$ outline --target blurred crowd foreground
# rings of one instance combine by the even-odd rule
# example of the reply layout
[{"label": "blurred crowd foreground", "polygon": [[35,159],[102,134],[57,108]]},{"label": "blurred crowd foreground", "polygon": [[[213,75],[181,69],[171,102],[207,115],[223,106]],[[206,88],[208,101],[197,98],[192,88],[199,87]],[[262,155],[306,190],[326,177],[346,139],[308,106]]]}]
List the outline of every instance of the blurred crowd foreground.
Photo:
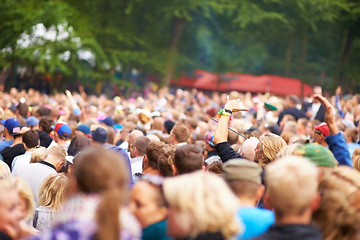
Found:
[{"label": "blurred crowd foreground", "polygon": [[0,115],[0,239],[96,239],[100,240],[131,239],[159,240],[172,239],[212,240],[223,239],[359,239],[360,227],[360,147],[359,143],[360,95],[343,95],[340,86],[332,96],[323,96],[321,86],[315,86],[311,97],[302,99],[292,95],[281,97],[268,94],[244,94],[233,91],[228,94],[215,93],[207,94],[196,89],[152,92],[127,98],[86,95],[84,90],[46,95],[34,90],[1,92]]}]

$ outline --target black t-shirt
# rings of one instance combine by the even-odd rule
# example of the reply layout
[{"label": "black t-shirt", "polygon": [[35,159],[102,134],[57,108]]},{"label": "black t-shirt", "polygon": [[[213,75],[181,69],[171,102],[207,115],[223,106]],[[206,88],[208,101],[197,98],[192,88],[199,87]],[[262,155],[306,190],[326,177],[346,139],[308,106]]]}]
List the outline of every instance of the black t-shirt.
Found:
[{"label": "black t-shirt", "polygon": [[23,142],[12,147],[7,147],[3,149],[0,153],[2,156],[4,161],[9,167],[11,169],[12,162],[15,157],[23,154],[26,152],[24,147]]},{"label": "black t-shirt", "polygon": [[41,131],[37,131],[39,135],[40,145],[41,146],[46,148],[50,145],[53,140],[50,135],[45,132]]}]

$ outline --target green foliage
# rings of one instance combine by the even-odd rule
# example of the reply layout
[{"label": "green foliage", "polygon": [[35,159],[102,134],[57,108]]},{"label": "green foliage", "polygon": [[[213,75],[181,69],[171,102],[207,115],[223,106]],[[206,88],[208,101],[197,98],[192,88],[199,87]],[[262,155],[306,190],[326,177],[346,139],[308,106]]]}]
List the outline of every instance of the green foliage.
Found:
[{"label": "green foliage", "polygon": [[[63,73],[68,81],[80,80],[94,86],[97,81],[105,81],[135,89],[131,81],[131,69],[137,69],[143,77],[150,73],[161,78],[170,72],[170,77],[197,69],[203,69],[220,73],[229,72],[240,72],[256,74],[276,74],[300,78],[306,82],[324,84],[330,82],[335,86],[339,82],[347,82],[350,87],[359,86],[359,67],[360,60],[357,53],[360,49],[360,2],[355,0],[200,0],[129,0],[125,1],[111,0],[104,1],[98,0],[3,0],[0,6],[0,47],[0,67],[8,67],[16,64],[35,68],[39,72],[52,74]],[[26,36],[33,37],[33,29],[39,23],[43,23],[47,30],[64,28],[68,34],[66,38],[55,39],[39,38],[24,47],[18,41]],[[91,53],[95,59],[84,59],[80,57],[79,51]],[[122,69],[122,79],[114,78],[114,74],[118,68]]]}]

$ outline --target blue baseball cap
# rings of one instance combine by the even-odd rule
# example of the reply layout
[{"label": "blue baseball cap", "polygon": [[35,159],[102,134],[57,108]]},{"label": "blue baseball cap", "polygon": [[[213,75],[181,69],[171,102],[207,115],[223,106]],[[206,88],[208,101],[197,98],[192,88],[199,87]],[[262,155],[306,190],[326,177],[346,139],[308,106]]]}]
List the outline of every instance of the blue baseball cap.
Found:
[{"label": "blue baseball cap", "polygon": [[107,117],[104,119],[99,121],[107,125],[107,126],[114,127],[112,126],[116,123],[115,122],[111,117]]},{"label": "blue baseball cap", "polygon": [[22,126],[21,125],[17,120],[13,118],[10,118],[6,120],[1,120],[1,124],[5,125],[4,126],[8,131],[10,135],[17,135],[20,131]]},{"label": "blue baseball cap", "polygon": [[27,126],[34,126],[38,125],[39,121],[36,117],[32,116],[28,117],[26,120]]},{"label": "blue baseball cap", "polygon": [[90,128],[89,126],[84,124],[81,124],[75,129],[82,132],[87,135],[90,135]]},{"label": "blue baseball cap", "polygon": [[69,138],[71,133],[71,129],[69,125],[63,123],[59,123],[55,125],[54,131],[60,136],[67,138]]}]

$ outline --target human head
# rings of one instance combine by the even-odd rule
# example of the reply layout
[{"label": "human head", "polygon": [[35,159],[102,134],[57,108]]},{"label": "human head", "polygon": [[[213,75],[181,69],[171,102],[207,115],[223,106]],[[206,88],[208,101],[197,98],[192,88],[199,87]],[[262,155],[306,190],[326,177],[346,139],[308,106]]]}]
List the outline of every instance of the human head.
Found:
[{"label": "human head", "polygon": [[67,151],[70,156],[75,156],[81,151],[87,147],[88,147],[91,145],[91,141],[90,141],[89,137],[86,136],[82,134],[83,135],[75,135],[75,136],[71,141]]},{"label": "human head", "polygon": [[214,233],[221,232],[222,236],[227,239],[232,237],[239,232],[240,228],[236,220],[235,215],[238,208],[238,200],[226,184],[223,179],[211,173],[199,171],[183,175],[165,179],[163,186],[165,197],[169,205],[168,222],[168,235],[174,238],[181,238],[187,236],[196,236],[201,233],[208,232]]},{"label": "human head", "polygon": [[240,149],[239,153],[246,159],[252,161],[254,161],[255,155],[255,150],[259,142],[259,140],[258,139],[254,137],[250,137],[249,139],[245,140]]},{"label": "human head", "polygon": [[178,123],[179,124],[175,124],[170,133],[170,141],[172,144],[176,144],[186,142],[188,141],[190,133],[189,130],[184,124]]},{"label": "human head", "polygon": [[16,108],[17,115],[22,116],[20,117],[26,118],[28,114],[29,108],[27,104],[25,103],[19,103]]},{"label": "human head", "polygon": [[266,167],[265,181],[267,188],[265,198],[265,202],[274,209],[277,221],[286,216],[299,216],[313,210],[314,205],[314,201],[318,200],[317,187],[318,189],[318,171],[315,165],[308,160],[308,159],[295,156],[289,156],[278,159]]},{"label": "human head", "polygon": [[215,161],[210,164],[206,166],[206,171],[209,172],[213,173],[217,175],[222,175],[222,168],[221,170],[223,163],[222,161]]},{"label": "human head", "polygon": [[39,121],[35,116],[31,116],[27,118],[26,121],[27,127],[28,127],[32,130],[37,130],[39,126]]},{"label": "human head", "polygon": [[358,142],[359,138],[359,134],[357,130],[355,129],[357,128],[348,128],[345,130],[345,134],[346,140],[348,143],[353,143]]},{"label": "human head", "polygon": [[29,185],[21,178],[17,177],[13,177],[13,181],[15,182],[16,188],[19,194],[20,198],[20,208],[22,213],[23,219],[28,220],[32,219],[32,218],[34,214],[34,206],[35,206],[33,193]]},{"label": "human head", "polygon": [[62,174],[53,174],[47,177],[42,184],[40,188],[39,195],[39,206],[44,206],[50,209],[54,212],[58,211],[66,199],[68,191],[68,179],[65,175],[61,173]]},{"label": "human head", "polygon": [[275,160],[277,153],[283,148],[287,146],[286,142],[279,136],[275,134],[269,133],[267,133],[259,137],[259,142],[255,150],[255,156],[254,161],[259,163],[260,167],[264,167],[269,163]]},{"label": "human head", "polygon": [[158,130],[163,132],[164,130],[164,122],[165,124],[164,118],[160,117],[156,117],[152,119],[154,120],[153,121],[151,125],[151,129],[154,130]]},{"label": "human head", "polygon": [[321,200],[319,208],[313,213],[313,222],[321,231],[324,239],[356,239],[358,236],[358,231],[360,227],[360,216],[359,212],[360,208],[360,173],[348,167],[340,166],[324,173],[319,184],[319,190],[321,194]]},{"label": "human head", "polygon": [[7,178],[0,181],[0,226],[6,226],[6,229],[2,229],[6,234],[10,235],[11,239],[19,239],[20,229],[19,224],[23,217],[22,211],[19,206],[20,204],[20,198],[19,194],[17,190],[15,181],[11,178]]},{"label": "human head", "polygon": [[177,175],[193,172],[197,170],[201,170],[203,167],[203,160],[202,150],[197,146],[192,144],[188,144],[176,148],[174,160],[174,173]]},{"label": "human head", "polygon": [[30,163],[34,163],[45,160],[46,158],[47,148],[43,147],[39,147],[37,148],[32,152],[31,157]]},{"label": "human head", "polygon": [[133,130],[129,133],[129,138],[128,143],[129,141],[129,146],[134,143],[135,139],[140,136],[144,136],[144,133],[141,131],[137,129]]},{"label": "human head", "polygon": [[313,89],[313,94],[312,92],[313,96],[313,101],[315,103],[319,103],[319,102],[318,100],[314,98],[315,95],[322,95],[322,87],[320,86],[314,86]]},{"label": "human head", "polygon": [[107,130],[102,127],[99,127],[95,130],[91,132],[92,140],[92,144],[99,145],[106,143],[107,139]]},{"label": "human head", "polygon": [[9,167],[5,162],[0,160],[0,182],[3,179],[7,178],[11,176],[10,168]]},{"label": "human head", "polygon": [[320,144],[326,144],[325,137],[329,136],[330,135],[330,131],[328,125],[325,123],[321,123],[320,125],[314,126],[315,132],[315,141]]},{"label": "human head", "polygon": [[172,145],[165,145],[167,146],[163,149],[164,151],[164,152],[158,159],[159,170],[159,174],[164,177],[174,176],[173,166],[176,148]]},{"label": "human head", "polygon": [[38,146],[39,146],[39,136],[37,132],[33,130],[32,130],[25,132],[22,136],[22,140],[26,150],[31,149],[32,149]]},{"label": "human head", "polygon": [[133,144],[129,146],[130,148],[130,154],[132,158],[140,156],[144,156],[147,148],[151,140],[144,136],[140,136],[136,138]]},{"label": "human head", "polygon": [[59,146],[52,146],[51,148],[47,149],[46,157],[45,161],[46,161],[52,164],[56,169],[56,171],[59,171],[66,162],[66,161],[65,157],[67,156],[67,152],[66,151],[63,147]]},{"label": "human head", "polygon": [[142,228],[146,228],[148,226],[165,219],[167,215],[167,210],[166,203],[165,199],[161,190],[162,182],[162,178],[158,176],[150,175],[144,175],[133,187],[131,191],[129,207],[131,211],[135,216],[138,220]]},{"label": "human head", "polygon": [[21,128],[19,121],[13,118],[9,118],[6,120],[1,120],[1,124],[3,124],[5,128],[5,134],[13,136],[19,133],[17,132],[20,132]]},{"label": "human head", "polygon": [[79,192],[85,194],[99,194],[101,199],[96,211],[98,230],[96,236],[97,239],[110,239],[112,240],[119,239],[120,230],[119,215],[120,210],[126,198],[126,192],[128,185],[129,178],[125,161],[120,154],[100,147],[92,147],[79,154],[76,159],[69,182],[72,192]]},{"label": "human head", "polygon": [[310,143],[312,144],[307,144],[299,146],[294,152],[294,155],[305,157],[315,164],[316,166],[324,168],[325,167],[329,168],[333,168],[337,166],[338,163],[333,154],[329,149],[319,144],[318,144]]},{"label": "human head", "polygon": [[143,160],[143,170],[150,168],[154,170],[159,170],[159,159],[164,153],[164,149],[166,148],[166,144],[161,142],[154,142],[150,141],[146,149],[146,154]]},{"label": "human head", "polygon": [[90,128],[89,126],[84,124],[80,124],[75,130],[75,135],[79,135],[81,134],[86,136],[90,136],[91,133]]},{"label": "human head", "polygon": [[71,129],[69,125],[63,123],[59,123],[55,125],[54,132],[55,132],[54,137],[54,138],[57,143],[59,140],[63,140],[64,141],[68,139],[70,137],[71,133]]},{"label": "human head", "polygon": [[45,133],[50,134],[52,130],[53,130],[51,126],[53,125],[53,122],[49,116],[44,116],[40,118],[39,125],[39,130],[45,132]]},{"label": "human head", "polygon": [[262,170],[260,166],[253,162],[243,159],[232,159],[224,163],[222,167],[223,172],[222,175],[224,179],[227,183],[230,188],[233,192],[238,198],[248,202],[251,206],[255,206],[257,202],[261,199],[264,193],[264,187],[261,183],[261,176]]}]

